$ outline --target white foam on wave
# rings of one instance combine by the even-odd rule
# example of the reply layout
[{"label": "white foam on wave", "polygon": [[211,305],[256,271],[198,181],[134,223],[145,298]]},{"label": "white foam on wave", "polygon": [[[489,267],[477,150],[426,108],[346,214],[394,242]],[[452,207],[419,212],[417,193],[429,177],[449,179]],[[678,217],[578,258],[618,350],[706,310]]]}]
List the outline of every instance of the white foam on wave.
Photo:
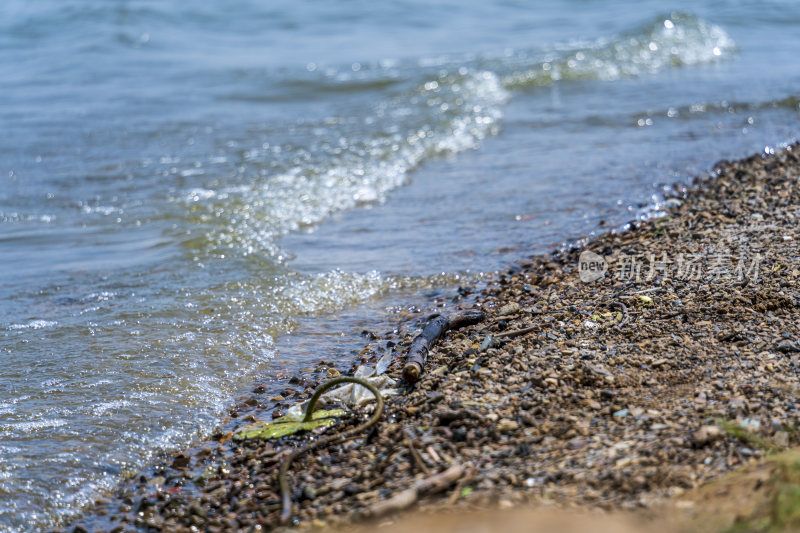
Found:
[{"label": "white foam on wave", "polygon": [[67,425],[67,420],[55,418],[56,419],[45,419],[14,423],[8,424],[6,427],[13,433],[31,433],[38,430],[46,428],[55,428]]},{"label": "white foam on wave", "polygon": [[[191,218],[209,224],[204,243],[211,250],[237,250],[245,255],[266,252],[274,257],[280,253],[274,241],[287,233],[320,223],[335,214],[365,204],[385,201],[388,193],[406,183],[410,172],[429,157],[476,148],[484,138],[497,132],[502,115],[501,106],[509,98],[497,75],[489,71],[455,67],[451,70],[442,69],[404,93],[375,104],[366,115],[354,117],[330,117],[316,124],[294,126],[296,132],[311,140],[309,146],[291,146],[287,148],[268,144],[243,152],[248,164],[260,168],[259,177],[248,184],[236,184],[217,192],[194,188],[184,196]],[[278,158],[288,163],[276,171],[265,169]]]},{"label": "white foam on wave", "polygon": [[13,324],[8,327],[8,329],[13,330],[40,329],[52,327],[59,323],[56,321],[50,321],[41,319],[37,319],[24,323]]},{"label": "white foam on wave", "polygon": [[91,411],[94,416],[101,416],[105,415],[110,411],[118,410],[118,409],[132,405],[130,401],[124,400],[113,400],[115,401],[102,402],[96,405],[92,406]]},{"label": "white foam on wave", "polygon": [[429,276],[391,276],[373,270],[365,273],[354,273],[335,269],[330,271],[311,275],[296,273],[288,274],[275,282],[266,283],[256,280],[243,284],[241,288],[246,292],[259,293],[288,316],[305,315],[334,312],[358,304],[393,290],[406,290],[446,286],[450,286],[481,278],[482,273],[445,273]]},{"label": "white foam on wave", "polygon": [[708,64],[730,57],[736,50],[735,41],[720,27],[687,14],[675,13],[668,16],[659,18],[639,30],[610,39],[604,39],[591,43],[584,43],[542,54],[523,52],[518,54],[515,60],[508,61],[512,71],[503,76],[503,86],[516,89],[531,86],[545,85],[564,80],[593,79],[607,81],[656,73],[668,68]]}]

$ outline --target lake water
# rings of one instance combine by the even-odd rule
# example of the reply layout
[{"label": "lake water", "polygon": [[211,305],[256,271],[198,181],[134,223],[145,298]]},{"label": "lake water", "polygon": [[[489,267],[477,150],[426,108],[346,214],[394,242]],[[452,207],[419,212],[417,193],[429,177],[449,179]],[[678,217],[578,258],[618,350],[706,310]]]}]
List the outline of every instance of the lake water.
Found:
[{"label": "lake water", "polygon": [[180,448],[208,435],[237,395],[256,380],[316,357],[347,360],[362,327],[405,302],[424,303],[426,296],[525,256],[656,212],[664,188],[706,171],[717,159],[738,157],[796,139],[800,122],[800,4],[791,1],[689,2],[557,0],[542,8],[525,1],[264,2],[235,0],[194,3],[161,0],[3,0],[0,11],[0,531],[33,531],[62,521],[116,483],[123,469],[143,467],[158,453]]}]

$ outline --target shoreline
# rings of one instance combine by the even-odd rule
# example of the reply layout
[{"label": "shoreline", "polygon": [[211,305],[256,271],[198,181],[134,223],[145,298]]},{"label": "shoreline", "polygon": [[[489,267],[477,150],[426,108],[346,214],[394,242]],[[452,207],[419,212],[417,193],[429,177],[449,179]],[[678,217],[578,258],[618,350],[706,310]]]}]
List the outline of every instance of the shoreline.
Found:
[{"label": "shoreline", "polygon": [[[800,328],[797,323],[800,233],[795,228],[800,208],[798,181],[800,145],[795,144],[770,155],[719,163],[711,177],[697,181],[683,201],[673,201],[666,217],[646,221],[623,233],[605,233],[585,245],[587,269],[579,273],[580,250],[568,249],[517,263],[461,302],[429,302],[429,311],[481,308],[488,316],[483,322],[450,332],[432,348],[421,381],[386,399],[386,412],[373,430],[353,440],[314,451],[294,461],[289,477],[294,494],[293,523],[302,527],[340,526],[374,518],[390,519],[405,507],[432,510],[517,507],[532,503],[640,513],[686,494],[727,472],[759,462],[767,452],[798,445],[800,414],[793,402],[800,385]],[[277,526],[280,509],[277,470],[284,450],[307,442],[308,433],[273,441],[237,440],[222,435],[123,481],[113,497],[99,501],[68,529],[124,531],[126,527],[170,531],[270,530]],[[413,337],[410,330],[371,338],[360,354],[361,364],[373,365],[387,347],[396,354],[386,374],[399,381],[403,357]],[[419,494],[406,506],[396,498],[421,481],[458,465],[462,472],[440,490]],[[257,387],[251,398],[234,408],[241,424],[267,417],[266,400]],[[298,397],[309,392],[311,382],[335,375],[328,365],[318,365],[314,376],[294,378]],[[326,431],[338,431],[361,423],[357,415]],[[408,328],[423,326],[425,316],[420,313]]]}]

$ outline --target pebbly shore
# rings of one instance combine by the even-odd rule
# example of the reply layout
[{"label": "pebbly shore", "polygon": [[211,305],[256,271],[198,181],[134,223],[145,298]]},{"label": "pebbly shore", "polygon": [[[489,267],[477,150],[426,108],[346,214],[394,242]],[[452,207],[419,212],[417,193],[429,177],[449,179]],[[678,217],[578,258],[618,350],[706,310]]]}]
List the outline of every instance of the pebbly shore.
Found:
[{"label": "pebbly shore", "polygon": [[[359,437],[311,451],[294,462],[289,473],[293,501],[291,526],[302,528],[340,526],[372,520],[390,521],[403,510],[507,509],[528,504],[629,511],[645,510],[677,498],[729,471],[759,462],[765,455],[798,445],[800,345],[800,225],[800,144],[733,162],[722,162],[689,187],[678,187],[665,202],[666,214],[569,249],[515,264],[479,289],[463,287],[455,299],[433,301],[398,331],[372,333],[354,366],[373,366],[387,351],[393,355],[386,374],[397,381],[397,394],[387,398],[380,422]],[[280,415],[287,406],[307,398],[314,386],[339,372],[323,361],[312,374],[291,378],[284,396],[268,396],[259,388],[232,410],[232,419],[212,440],[129,477],[114,494],[97,502],[69,531],[264,531],[280,528],[279,464],[288,451],[318,437],[361,424],[371,414],[372,403],[331,427],[272,440],[230,438],[239,426]],[[430,314],[481,308],[486,318],[477,324],[448,332],[431,350],[421,380],[412,386],[402,384],[403,355]]]}]

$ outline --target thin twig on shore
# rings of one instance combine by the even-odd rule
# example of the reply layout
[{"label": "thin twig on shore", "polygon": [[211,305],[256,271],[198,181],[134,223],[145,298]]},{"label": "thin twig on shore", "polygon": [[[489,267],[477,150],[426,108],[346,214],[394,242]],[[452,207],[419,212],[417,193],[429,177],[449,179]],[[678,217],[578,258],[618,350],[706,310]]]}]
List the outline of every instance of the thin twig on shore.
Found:
[{"label": "thin twig on shore", "polygon": [[415,504],[421,495],[431,495],[445,490],[460,479],[464,474],[464,467],[459,464],[454,464],[444,471],[421,480],[412,487],[400,492],[386,500],[380,501],[374,504],[367,510],[366,515],[372,517],[376,518],[393,512],[397,512],[408,508]]},{"label": "thin twig on shore", "polygon": [[537,330],[539,326],[531,326],[529,327],[511,331],[497,333],[492,336],[496,339],[508,339],[512,338],[532,332]]},{"label": "thin twig on shore", "polygon": [[424,462],[420,454],[413,443],[412,437],[410,436],[407,427],[403,432],[403,436],[405,444],[411,453],[413,459],[415,463],[425,475],[430,475],[430,470]]},{"label": "thin twig on shore", "polygon": [[470,469],[458,482],[456,486],[449,497],[448,502],[451,505],[455,503],[460,497],[461,492],[466,484],[472,479],[476,471],[475,464]]}]

